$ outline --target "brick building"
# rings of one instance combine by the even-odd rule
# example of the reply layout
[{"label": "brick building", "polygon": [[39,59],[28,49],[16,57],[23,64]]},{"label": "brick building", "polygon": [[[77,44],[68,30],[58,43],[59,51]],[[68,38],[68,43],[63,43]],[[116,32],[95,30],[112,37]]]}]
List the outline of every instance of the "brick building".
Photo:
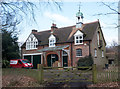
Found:
[{"label": "brick building", "polygon": [[53,23],[50,30],[38,32],[37,30],[32,30],[31,34],[29,36],[26,41],[22,46],[21,49],[22,47],[21,53],[22,51],[22,57],[28,59],[33,63],[35,69],[36,67],[37,69],[37,64],[43,64],[46,66],[61,66],[65,67],[76,66],[78,60],[82,57],[92,55],[94,63],[98,65],[97,66],[102,65],[103,67],[106,62],[105,47],[106,43],[101,29],[99,20],[94,22],[86,23],[82,23],[83,15],[80,11],[76,14],[77,20],[77,21],[76,25],[71,26],[67,27],[59,28]]}]

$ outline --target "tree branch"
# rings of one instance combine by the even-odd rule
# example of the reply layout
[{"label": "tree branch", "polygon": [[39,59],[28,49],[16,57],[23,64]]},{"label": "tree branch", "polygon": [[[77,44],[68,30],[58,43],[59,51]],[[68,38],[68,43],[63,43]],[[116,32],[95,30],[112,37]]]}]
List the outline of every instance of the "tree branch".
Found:
[{"label": "tree branch", "polygon": [[120,12],[114,9],[109,5],[105,4],[107,3],[102,2],[102,4],[106,6],[111,10],[115,12],[117,13],[115,14],[120,14]]}]

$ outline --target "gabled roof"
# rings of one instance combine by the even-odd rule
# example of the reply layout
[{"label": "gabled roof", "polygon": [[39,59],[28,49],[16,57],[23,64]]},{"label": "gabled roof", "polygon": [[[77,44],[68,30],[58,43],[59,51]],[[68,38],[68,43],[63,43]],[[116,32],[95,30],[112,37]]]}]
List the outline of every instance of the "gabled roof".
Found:
[{"label": "gabled roof", "polygon": [[[55,33],[53,33],[56,38],[56,43],[61,43],[74,42],[74,33],[78,30],[75,30],[76,25],[75,27],[75,25],[72,26],[64,27],[56,29],[54,32]],[[84,39],[83,37],[84,42],[86,40],[92,40],[94,33],[99,25],[99,21],[95,21],[95,22],[83,24],[83,27],[81,31],[84,33]],[[49,40],[48,40],[51,34],[51,30],[49,30],[45,31],[37,32],[33,33],[38,40],[39,41],[39,45],[43,45],[48,44]],[[72,35],[70,34],[73,33]]]}]

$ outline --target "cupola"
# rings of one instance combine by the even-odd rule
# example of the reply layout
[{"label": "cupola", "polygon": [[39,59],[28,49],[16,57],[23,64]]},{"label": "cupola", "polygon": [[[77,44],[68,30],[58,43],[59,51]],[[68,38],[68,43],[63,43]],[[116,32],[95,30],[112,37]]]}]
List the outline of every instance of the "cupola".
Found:
[{"label": "cupola", "polygon": [[80,6],[79,5],[79,10],[76,14],[77,20],[76,24],[76,28],[81,28],[83,23],[83,17],[84,19],[83,14],[80,10]]}]

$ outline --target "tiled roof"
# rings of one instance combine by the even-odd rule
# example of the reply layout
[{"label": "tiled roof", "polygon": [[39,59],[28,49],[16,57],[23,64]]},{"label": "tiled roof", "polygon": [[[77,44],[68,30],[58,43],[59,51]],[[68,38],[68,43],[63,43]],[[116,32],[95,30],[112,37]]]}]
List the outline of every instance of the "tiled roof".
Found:
[{"label": "tiled roof", "polygon": [[[75,25],[72,26],[59,28],[55,29],[54,33],[53,33],[57,40],[56,39],[56,43],[62,43],[66,42],[64,43],[69,42],[74,42],[74,37],[75,29]],[[83,24],[82,32],[84,33],[84,39],[82,40],[92,40],[94,33],[99,25],[99,21],[95,21],[95,22]],[[51,34],[51,30],[49,30],[45,31],[37,32],[33,33],[38,40],[39,41],[39,45],[43,45],[48,44],[49,40],[47,39],[49,38]],[[72,35],[70,34],[73,33]]]}]

